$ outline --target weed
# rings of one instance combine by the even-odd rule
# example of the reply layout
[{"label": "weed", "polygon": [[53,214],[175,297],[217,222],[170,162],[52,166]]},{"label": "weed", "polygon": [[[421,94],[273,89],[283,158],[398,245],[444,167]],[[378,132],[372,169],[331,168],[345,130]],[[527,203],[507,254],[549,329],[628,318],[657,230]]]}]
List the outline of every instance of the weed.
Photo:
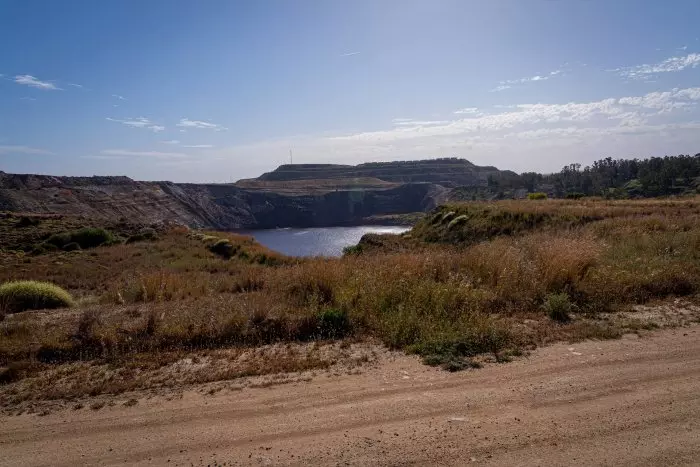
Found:
[{"label": "weed", "polygon": [[333,308],[329,308],[323,310],[317,314],[319,337],[330,339],[337,339],[347,336],[351,331],[351,325],[348,314],[345,311]]},{"label": "weed", "polygon": [[542,306],[543,309],[548,316],[553,320],[564,323],[571,320],[570,314],[575,310],[575,305],[571,302],[568,294],[564,293],[560,293],[558,294],[549,294],[546,298]]}]

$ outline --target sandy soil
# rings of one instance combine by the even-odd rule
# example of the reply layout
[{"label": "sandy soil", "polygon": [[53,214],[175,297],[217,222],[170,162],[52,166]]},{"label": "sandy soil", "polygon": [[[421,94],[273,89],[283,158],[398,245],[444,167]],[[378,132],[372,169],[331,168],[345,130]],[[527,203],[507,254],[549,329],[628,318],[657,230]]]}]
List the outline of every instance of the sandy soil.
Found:
[{"label": "sandy soil", "polygon": [[205,395],[194,389],[173,400],[157,397],[141,399],[135,406],[104,407],[100,410],[61,411],[41,417],[34,415],[0,417],[0,465],[452,465],[479,464],[502,465],[700,465],[700,326],[654,332],[643,338],[630,336],[614,341],[559,344],[538,350],[530,356],[507,364],[492,364],[482,369],[452,374],[427,367],[410,357],[389,358],[379,366],[354,375],[321,376],[309,381]]}]

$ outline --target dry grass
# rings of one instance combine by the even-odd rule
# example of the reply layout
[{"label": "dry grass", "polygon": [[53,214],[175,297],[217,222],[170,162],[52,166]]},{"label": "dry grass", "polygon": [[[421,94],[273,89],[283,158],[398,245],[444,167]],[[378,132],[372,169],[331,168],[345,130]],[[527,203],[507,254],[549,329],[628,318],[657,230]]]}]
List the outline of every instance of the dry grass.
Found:
[{"label": "dry grass", "polygon": [[[700,288],[700,200],[637,201],[515,201],[453,205],[429,216],[406,238],[388,242],[402,247],[384,249],[380,241],[374,251],[335,259],[293,259],[268,251],[248,237],[213,232],[193,233],[181,229],[160,233],[158,241],[101,247],[85,252],[57,252],[29,258],[6,253],[0,266],[0,280],[27,279],[50,281],[69,290],[79,300],[76,309],[13,315],[0,324],[0,366],[7,389],[52,368],[95,362],[122,369],[131,360],[146,366],[184,353],[232,349],[243,351],[264,345],[321,340],[342,336],[375,337],[389,347],[421,354],[427,362],[455,370],[468,366],[475,355],[487,353],[500,359],[520,349],[561,339],[616,337],[629,326],[601,318],[630,305],[675,296],[693,296]],[[566,306],[572,321],[561,323],[548,318],[545,304],[554,297]],[[278,360],[274,371],[293,370],[304,366],[297,357]],[[207,247],[223,240],[232,245],[230,259],[213,252]],[[479,233],[479,238],[447,241],[457,228]],[[89,393],[111,391],[108,382],[97,388],[75,381]],[[467,218],[449,228],[449,223],[463,215]],[[215,378],[228,378],[238,374],[224,372]],[[27,384],[34,391],[43,386]]]}]

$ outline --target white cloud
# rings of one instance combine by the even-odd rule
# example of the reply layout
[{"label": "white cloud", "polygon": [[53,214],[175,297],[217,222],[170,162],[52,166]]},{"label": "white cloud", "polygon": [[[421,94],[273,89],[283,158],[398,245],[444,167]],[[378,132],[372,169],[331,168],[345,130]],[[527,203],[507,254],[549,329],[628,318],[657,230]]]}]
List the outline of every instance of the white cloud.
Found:
[{"label": "white cloud", "polygon": [[362,52],[348,52],[350,53],[346,53],[339,55],[342,57],[346,57],[358,55]]},{"label": "white cloud", "polygon": [[187,158],[188,155],[181,153],[153,151],[137,151],[122,149],[110,149],[100,151],[100,155],[104,156],[119,157],[140,157],[162,159],[178,159]]},{"label": "white cloud", "polygon": [[204,121],[190,120],[186,118],[182,118],[176,126],[186,128],[211,129],[217,131],[222,131],[228,129],[221,125]]},{"label": "white cloud", "polygon": [[113,97],[120,100],[127,100],[126,98],[120,95],[114,94],[112,94],[112,98]]},{"label": "white cloud", "polygon": [[450,121],[438,122],[428,126],[396,125],[395,129],[367,132],[333,137],[331,141],[340,142],[347,141],[382,144],[396,141],[419,139],[430,137],[450,137],[497,132],[523,126],[568,124],[572,123],[583,124],[609,125],[611,121],[628,125],[632,122],[660,116],[673,110],[694,106],[700,99],[700,87],[699,88],[675,89],[665,92],[655,92],[635,97],[611,98],[585,103],[546,104],[542,103],[517,105],[507,108],[502,112],[468,116]]},{"label": "white cloud", "polygon": [[174,140],[161,141],[161,143],[171,145],[180,146],[186,148],[202,149],[209,148],[213,148],[214,146],[210,144],[192,144],[188,145],[186,144],[182,144],[180,140],[178,140],[172,139]]},{"label": "white cloud", "polygon": [[534,82],[545,81],[563,73],[563,70],[556,70],[544,75],[536,75],[531,77],[527,77],[518,79],[506,80],[500,81],[498,86],[492,89],[490,92],[498,92],[509,89],[514,85],[527,84],[525,83]]},{"label": "white cloud", "polygon": [[132,119],[126,119],[124,120],[107,117],[106,120],[123,124],[124,125],[135,128],[145,128],[157,133],[158,132],[165,130],[165,127],[154,123],[148,119],[144,117],[140,117]]},{"label": "white cloud", "polygon": [[68,86],[79,88],[84,88],[84,86],[80,84],[74,83],[68,83]]},{"label": "white cloud", "polygon": [[463,115],[480,115],[481,113],[478,108],[474,107],[468,107],[466,108],[460,109],[453,112],[454,114]]},{"label": "white cloud", "polygon": [[671,57],[659,63],[653,64],[646,64],[630,67],[624,67],[610,70],[625,78],[639,80],[647,79],[650,75],[654,75],[662,73],[677,72],[682,71],[688,68],[695,68],[700,66],[700,54],[694,53],[685,56]]},{"label": "white cloud", "polygon": [[512,86],[508,85],[500,85],[490,90],[489,92],[498,92],[512,88]]},{"label": "white cloud", "polygon": [[22,97],[19,99],[23,100],[28,101],[35,101],[38,99],[31,97]]},{"label": "white cloud", "polygon": [[14,79],[15,83],[25,85],[36,88],[44,90],[63,90],[52,83],[47,81],[42,81],[31,75],[16,75]]},{"label": "white cloud", "polygon": [[53,155],[56,153],[42,149],[25,146],[17,145],[0,145],[0,154],[7,154],[11,155],[15,154],[34,155]]},{"label": "white cloud", "polygon": [[445,120],[439,121],[420,120],[404,119],[395,119],[392,121],[395,126],[425,126],[442,125],[450,122]]}]

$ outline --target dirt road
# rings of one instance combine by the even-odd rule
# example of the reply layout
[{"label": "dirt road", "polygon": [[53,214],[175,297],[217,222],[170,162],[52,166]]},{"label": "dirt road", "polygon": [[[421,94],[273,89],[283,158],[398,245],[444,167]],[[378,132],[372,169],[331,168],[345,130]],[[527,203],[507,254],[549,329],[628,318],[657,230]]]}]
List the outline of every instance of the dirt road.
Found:
[{"label": "dirt road", "polygon": [[458,465],[473,464],[502,465],[647,465],[700,464],[700,327],[655,332],[646,338],[628,337],[615,341],[562,344],[538,350],[529,357],[506,364],[494,364],[479,370],[451,374],[425,367],[411,357],[400,357],[358,375],[322,376],[307,382],[205,395],[192,391],[171,402],[160,398],[143,399],[134,407],[106,407],[100,410],[62,411],[42,417],[26,415],[0,418],[0,465],[106,465],[129,464],[158,465],[421,465]]}]

